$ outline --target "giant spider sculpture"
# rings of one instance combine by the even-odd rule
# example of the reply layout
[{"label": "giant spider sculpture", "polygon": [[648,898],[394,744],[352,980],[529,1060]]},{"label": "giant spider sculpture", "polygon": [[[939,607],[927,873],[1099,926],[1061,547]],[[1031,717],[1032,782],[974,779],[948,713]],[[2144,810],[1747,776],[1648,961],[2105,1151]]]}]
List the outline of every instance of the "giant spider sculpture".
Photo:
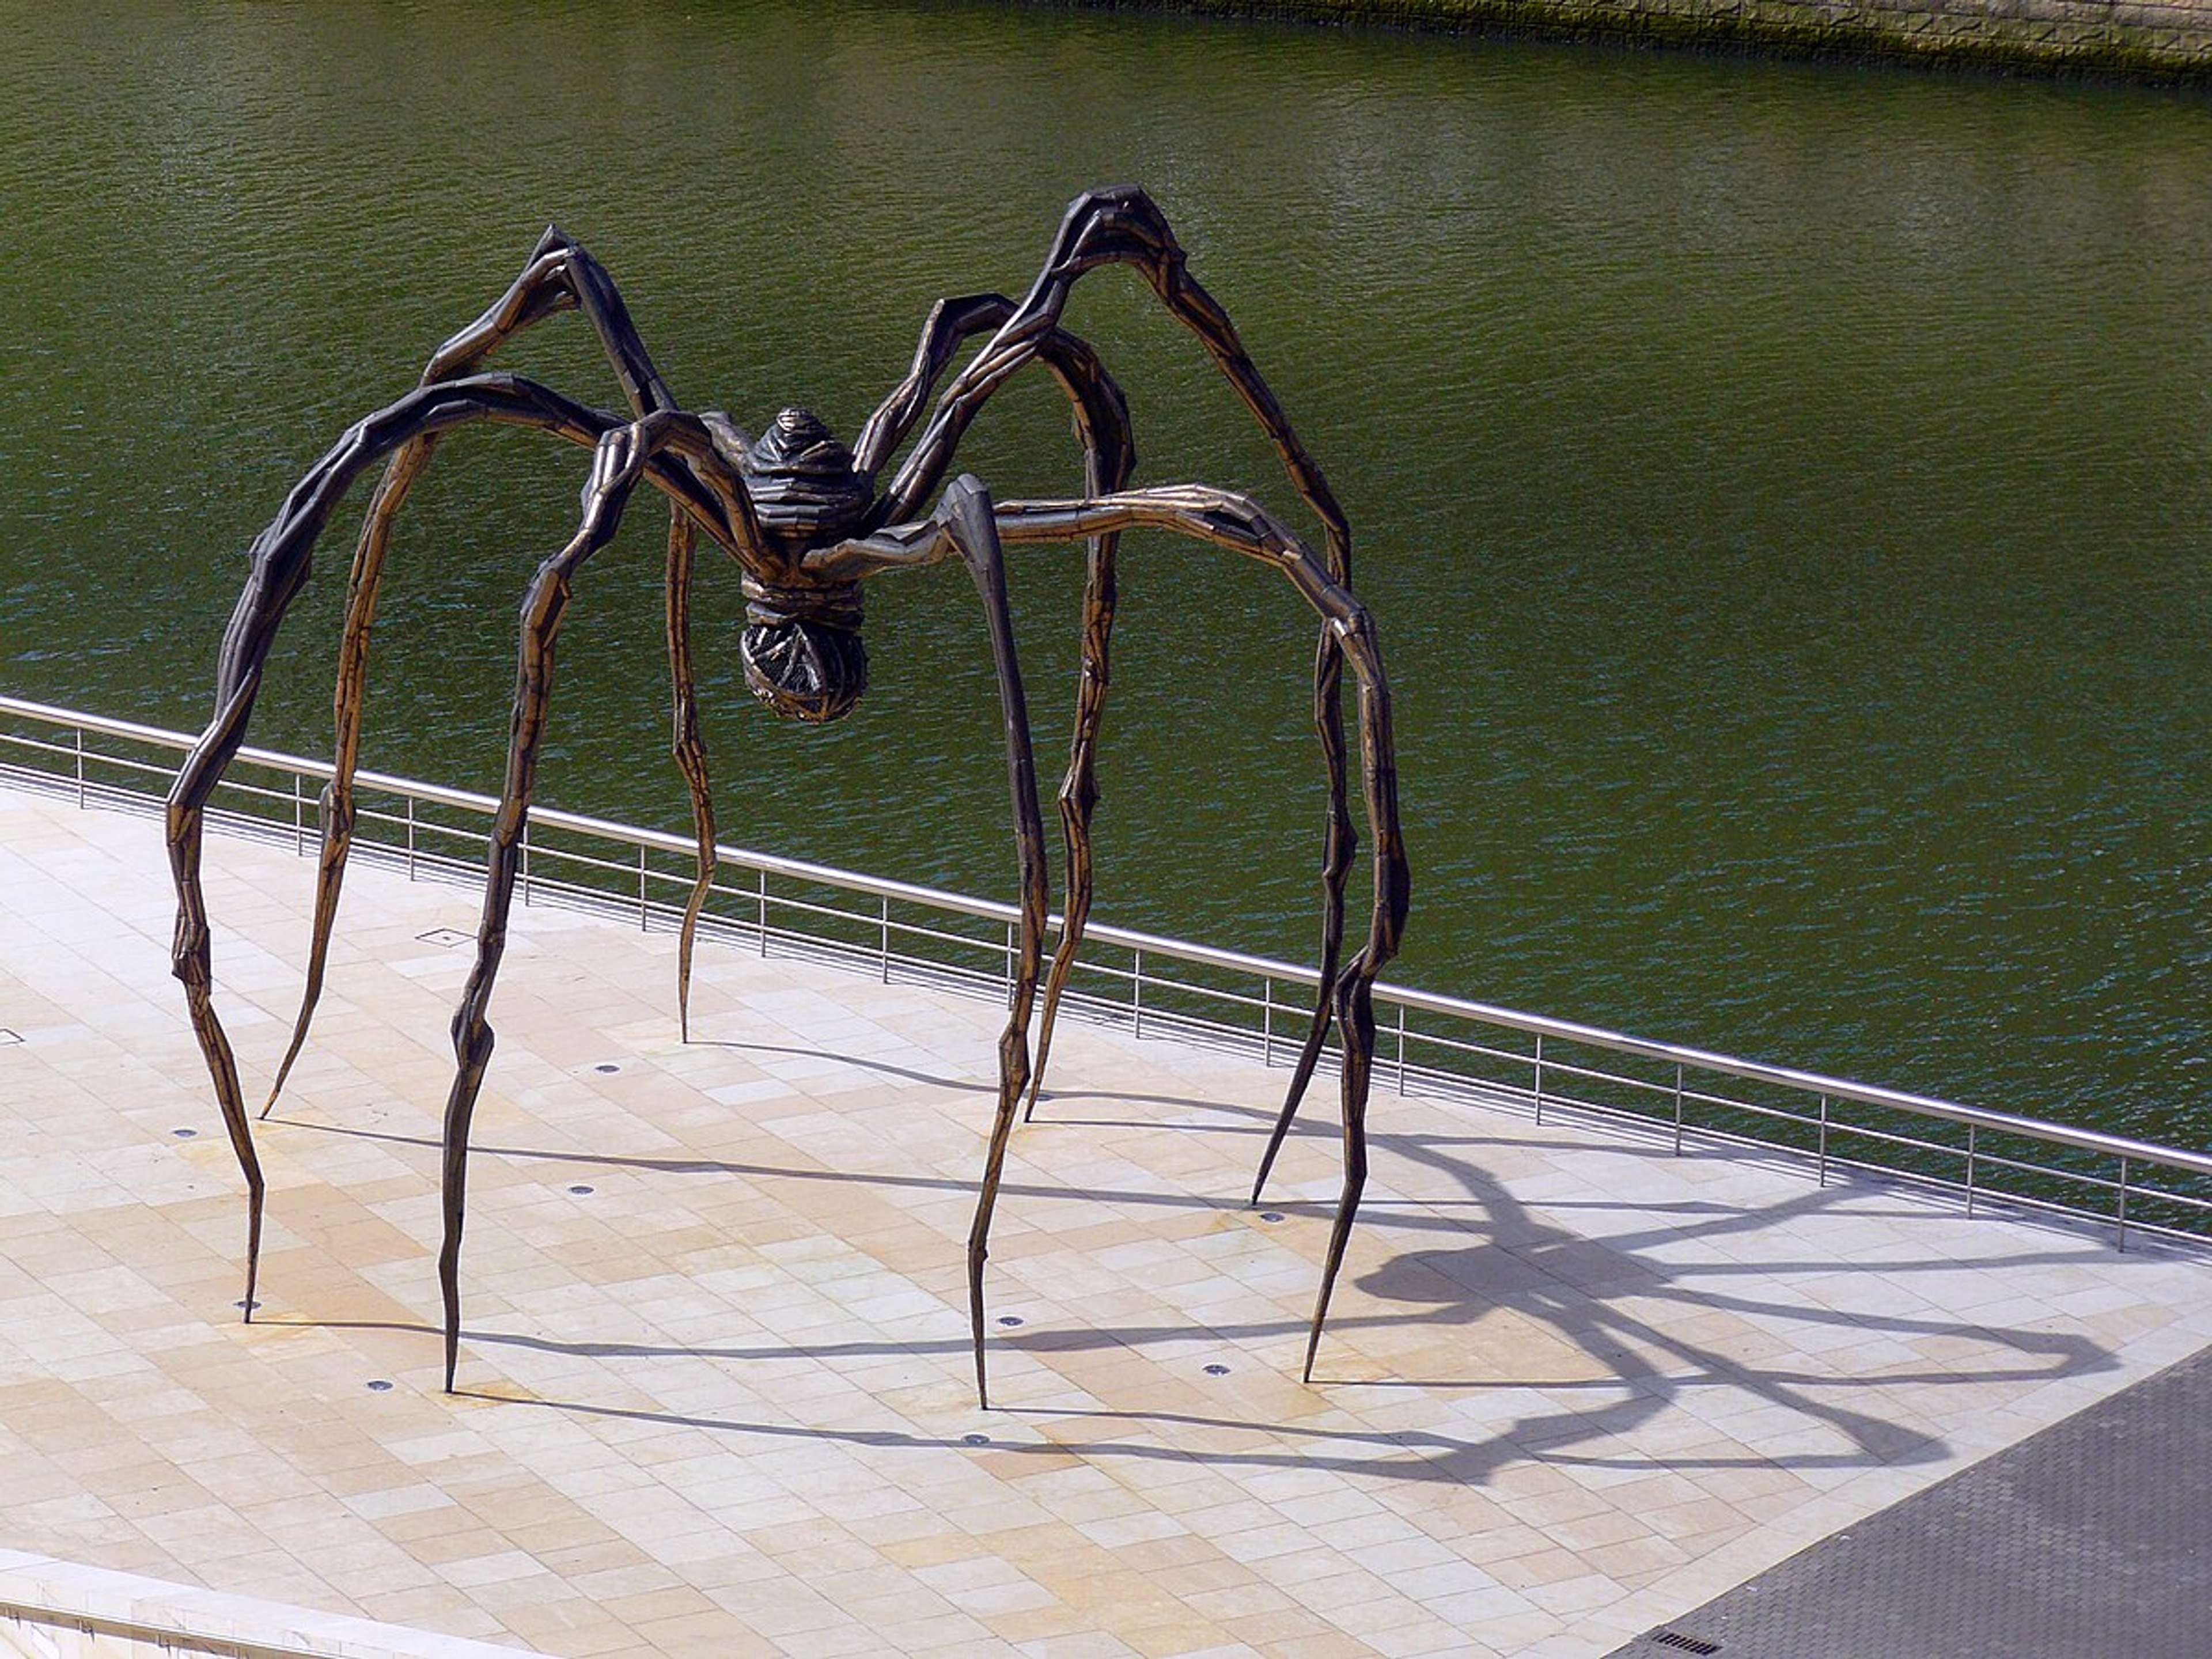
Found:
[{"label": "giant spider sculpture", "polygon": [[[986,612],[1002,708],[1021,891],[1010,1015],[999,1044],[1000,1090],[966,1256],[979,1401],[987,1405],[982,1271],[1008,1141],[1025,1090],[1033,1113],[1054,1018],[1091,908],[1094,755],[1106,697],[1118,535],[1137,526],[1163,529],[1252,558],[1286,576],[1322,618],[1314,708],[1328,775],[1321,996],[1254,1187],[1255,1203],[1334,1021],[1340,1032],[1344,1176],[1305,1350],[1307,1380],[1366,1175],[1364,1121],[1374,1043],[1371,986],[1400,940],[1410,888],[1398,817],[1389,695],[1373,625],[1349,587],[1350,532],[1324,479],[1245,351],[1227,314],[1194,279],[1163,214],[1139,188],[1088,192],[1071,205],[1038,279],[1019,304],[994,293],[940,301],[927,319],[911,368],[847,451],[811,413],[786,409],[757,441],[718,413],[684,410],[653,365],[604,267],[556,227],[500,301],[436,351],[415,391],[354,424],[296,485],[251,549],[251,574],[222,640],[213,717],[179,771],[167,803],[167,836],[179,906],[173,960],[249,1193],[246,1316],[254,1306],[264,1188],[235,1062],[212,1000],[210,939],[200,872],[205,804],[244,740],[273,641],[331,512],[362,471],[388,456],[356,550],[337,680],[335,769],[324,796],[316,911],[303,1001],[270,1103],[301,1049],[319,992],[351,835],[368,647],[393,520],[447,430],[483,421],[546,431],[593,452],[578,530],[527,585],[504,786],[494,824],[474,964],[452,1025],[457,1067],[445,1111],[442,1158],[445,1383],[453,1388],[459,1331],[459,1269],[471,1120],[495,1041],[486,1016],[503,947],[552,684],[555,646],[577,574],[611,539],[635,489],[647,483],[671,500],[665,616],[674,708],[674,757],[691,793],[699,860],[678,942],[678,1003],[684,1035],[694,934],[714,869],[715,824],[695,701],[688,604],[696,540],[702,532],[738,563],[749,618],[739,644],[749,687],[780,716],[818,723],[840,718],[866,689],[862,585],[878,574],[957,559],[968,568]],[[1200,484],[1127,489],[1134,459],[1125,399],[1091,347],[1058,325],[1072,286],[1091,270],[1129,264],[1202,344],[1266,431],[1326,535],[1320,554],[1246,497]],[[1008,606],[1003,545],[1077,541],[1088,544],[1079,705],[1061,805],[1069,889],[1031,1066],[1028,1038],[1048,922],[1048,874],[1029,724]],[[1034,361],[1045,364],[1070,397],[1086,461],[1086,495],[1077,500],[998,502],[974,477],[959,477],[926,509],[967,427],[997,389]],[[530,380],[481,367],[500,344],[545,317],[573,307],[595,329],[630,405],[627,418],[587,406]],[[1358,840],[1347,806],[1340,681],[1346,662],[1355,675],[1373,870],[1372,915],[1363,945],[1340,963],[1345,890]],[[988,341],[948,385],[888,483],[876,484],[965,341],[988,331]]]}]

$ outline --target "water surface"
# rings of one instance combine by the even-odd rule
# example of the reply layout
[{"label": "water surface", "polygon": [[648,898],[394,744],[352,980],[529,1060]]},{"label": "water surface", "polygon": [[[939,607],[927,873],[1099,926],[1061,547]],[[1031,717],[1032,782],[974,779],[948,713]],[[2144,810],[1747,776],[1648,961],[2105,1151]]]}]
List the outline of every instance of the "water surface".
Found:
[{"label": "water surface", "polygon": [[[1028,283],[1066,200],[1085,185],[1139,179],[1157,194],[1346,502],[1400,695],[1404,796],[1419,887],[1401,978],[1498,1001],[1963,1098],[2202,1143],[2212,652],[2212,106],[2142,90],[967,6],[470,3],[12,7],[0,94],[0,678],[14,692],[179,726],[199,724],[247,541],[343,424],[406,388],[430,348],[501,290],[555,218],[601,254],[679,396],[756,427],[787,402],[811,404],[848,437],[901,371],[938,295]],[[1291,594],[1210,551],[1139,537],[1128,547],[1101,822],[1102,916],[1268,953],[1310,956],[1320,776],[1305,708],[1310,624]],[[1012,890],[994,689],[973,596],[950,569],[879,582],[870,600],[875,690],[830,732],[778,726],[743,693],[733,571],[702,587],[708,720],[728,836],[751,845],[994,895]],[[398,541],[374,660],[368,763],[479,789],[497,787],[524,577],[570,530],[581,457],[526,435],[449,441]],[[665,755],[655,518],[646,512],[584,582],[563,649],[547,800],[681,828],[684,795]],[[1068,320],[1101,344],[1134,404],[1145,483],[1202,477],[1296,507],[1239,405],[1133,278],[1084,285]],[[255,740],[323,752],[347,535],[337,529],[278,648]],[[1080,554],[1024,550],[1014,580],[1042,754],[1058,755],[1072,702]],[[1002,495],[1069,491],[1081,475],[1057,395],[1042,381],[1004,393],[961,457]],[[505,361],[605,404],[617,393],[579,324],[558,319]]]}]

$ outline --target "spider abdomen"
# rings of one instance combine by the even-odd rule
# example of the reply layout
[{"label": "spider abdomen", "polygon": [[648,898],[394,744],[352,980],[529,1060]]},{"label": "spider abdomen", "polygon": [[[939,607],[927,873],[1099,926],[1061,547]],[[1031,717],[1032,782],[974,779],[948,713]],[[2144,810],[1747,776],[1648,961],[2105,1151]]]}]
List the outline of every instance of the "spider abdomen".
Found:
[{"label": "spider abdomen", "polygon": [[867,658],[860,630],[863,618],[862,595],[857,582],[816,586],[772,586],[749,574],[742,580],[748,618],[739,644],[749,690],[781,717],[819,724],[839,719],[858,702],[867,687]]},{"label": "spider abdomen", "polygon": [[739,643],[750,690],[780,716],[818,724],[831,722],[848,712],[866,690],[868,671],[865,644],[859,631],[807,619],[793,619],[777,623],[748,624]]}]

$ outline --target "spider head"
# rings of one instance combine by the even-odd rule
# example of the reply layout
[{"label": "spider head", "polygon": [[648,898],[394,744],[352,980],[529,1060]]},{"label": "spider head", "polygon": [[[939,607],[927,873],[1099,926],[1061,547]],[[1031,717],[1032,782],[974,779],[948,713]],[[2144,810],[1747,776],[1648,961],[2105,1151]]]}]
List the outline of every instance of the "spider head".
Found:
[{"label": "spider head", "polygon": [[860,634],[861,605],[858,586],[828,588],[771,588],[749,576],[744,580],[748,621],[739,642],[748,688],[778,716],[821,725],[840,719],[857,703],[867,687],[867,657]]},{"label": "spider head", "polygon": [[760,526],[778,551],[791,557],[842,539],[853,531],[873,502],[871,480],[855,471],[854,458],[814,414],[803,409],[788,408],[780,412],[759,439],[750,443],[741,457],[741,467]]}]

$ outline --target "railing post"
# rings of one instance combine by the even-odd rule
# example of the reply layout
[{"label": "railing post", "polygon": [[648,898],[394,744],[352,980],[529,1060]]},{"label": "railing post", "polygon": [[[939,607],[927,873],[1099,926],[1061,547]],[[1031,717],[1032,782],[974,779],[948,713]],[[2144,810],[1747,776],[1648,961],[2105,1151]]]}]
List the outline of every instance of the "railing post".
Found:
[{"label": "railing post", "polygon": [[523,828],[520,847],[522,902],[526,908],[532,902],[532,843],[528,822],[526,818]]},{"label": "railing post", "polygon": [[1401,1002],[1398,1006],[1397,1018],[1396,1042],[1397,1092],[1402,1097],[1406,1094],[1407,1074],[1407,1049],[1406,1007]]},{"label": "railing post", "polygon": [[1534,1085],[1535,1122],[1540,1127],[1543,1121],[1544,1095],[1543,1089],[1543,1036],[1539,1033],[1535,1036]]},{"label": "railing post", "polygon": [[768,883],[766,867],[757,868],[757,927],[759,955],[764,959],[768,954],[769,931],[768,920]]},{"label": "railing post", "polygon": [[1684,1067],[1679,1061],[1675,1069],[1674,1099],[1674,1155],[1680,1156],[1683,1146],[1684,1120]]},{"label": "railing post", "polygon": [[73,727],[75,744],[75,769],[78,806],[82,811],[86,805],[86,792],[84,763],[85,751],[84,732],[82,726]]},{"label": "railing post", "polygon": [[1133,1035],[1139,1039],[1142,1036],[1143,952],[1136,949],[1133,953],[1132,992]]},{"label": "railing post", "polygon": [[2118,1185],[2116,1248],[2124,1254],[2126,1245],[2129,1159],[2123,1155],[2118,1161]]},{"label": "railing post", "polygon": [[303,802],[301,789],[301,775],[295,772],[291,775],[291,790],[294,810],[295,844],[295,856],[302,856],[304,853],[303,816]]},{"label": "railing post", "polygon": [[1971,1219],[1974,1213],[1976,1194],[1976,1176],[1978,1126],[1969,1123],[1966,1167],[1966,1217]]},{"label": "railing post", "polygon": [[1004,993],[1007,1005],[1011,1006],[1014,994],[1016,953],[1015,925],[1010,921],[1005,927],[1003,958],[1005,983]]},{"label": "railing post", "polygon": [[416,878],[416,799],[411,794],[406,797],[406,844],[408,879],[411,884]]},{"label": "railing post", "polygon": [[887,985],[889,978],[889,944],[890,933],[888,916],[888,896],[879,898],[879,969],[880,982]]},{"label": "railing post", "polygon": [[648,931],[647,867],[647,848],[641,842],[638,850],[638,886],[639,912],[641,933]]},{"label": "railing post", "polygon": [[1817,1168],[1817,1186],[1825,1188],[1827,1160],[1829,1106],[1829,1098],[1824,1094],[1820,1098],[1820,1119]]},{"label": "railing post", "polygon": [[1263,976],[1263,1066],[1272,1066],[1272,976]]}]

